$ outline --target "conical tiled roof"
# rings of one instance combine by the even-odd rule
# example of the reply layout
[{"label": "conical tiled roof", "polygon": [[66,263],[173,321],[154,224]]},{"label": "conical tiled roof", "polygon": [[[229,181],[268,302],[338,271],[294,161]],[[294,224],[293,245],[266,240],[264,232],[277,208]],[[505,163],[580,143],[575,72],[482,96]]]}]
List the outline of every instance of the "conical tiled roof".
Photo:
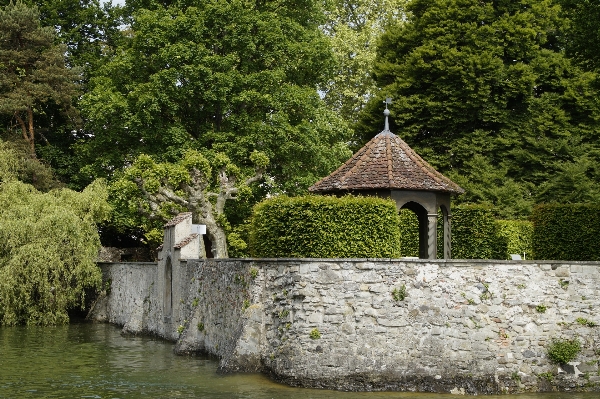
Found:
[{"label": "conical tiled roof", "polygon": [[429,191],[461,194],[465,191],[455,183],[437,171],[410,148],[407,143],[387,129],[385,129],[371,140],[338,169],[309,188],[310,192],[327,192],[369,190],[388,189]]}]

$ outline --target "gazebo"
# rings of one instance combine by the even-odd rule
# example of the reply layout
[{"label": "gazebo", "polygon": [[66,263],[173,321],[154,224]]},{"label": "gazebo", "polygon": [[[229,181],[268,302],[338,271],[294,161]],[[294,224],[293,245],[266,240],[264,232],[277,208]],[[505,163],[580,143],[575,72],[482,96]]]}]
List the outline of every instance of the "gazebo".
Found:
[{"label": "gazebo", "polygon": [[401,139],[389,130],[388,116],[390,112],[387,108],[389,98],[386,102],[384,130],[378,134],[335,171],[309,188],[309,192],[325,194],[342,195],[348,193],[389,198],[395,201],[398,210],[405,208],[412,210],[417,216],[419,224],[419,257],[426,259],[437,259],[437,234],[438,210],[442,213],[443,221],[444,259],[451,258],[451,228],[450,224],[451,214],[450,209],[451,195],[461,194],[465,191],[455,183],[437,171],[425,161]]}]

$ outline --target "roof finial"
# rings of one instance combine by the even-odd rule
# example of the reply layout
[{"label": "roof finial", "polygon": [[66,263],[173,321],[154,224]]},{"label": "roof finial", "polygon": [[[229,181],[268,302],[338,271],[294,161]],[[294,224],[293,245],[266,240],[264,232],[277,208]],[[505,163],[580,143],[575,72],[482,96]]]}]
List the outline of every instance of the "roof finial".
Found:
[{"label": "roof finial", "polygon": [[389,104],[392,104],[392,99],[390,98],[386,98],[385,101],[383,101],[386,105],[386,107],[384,111],[385,119],[384,131],[389,131],[389,126],[388,117],[390,114],[388,107]]}]

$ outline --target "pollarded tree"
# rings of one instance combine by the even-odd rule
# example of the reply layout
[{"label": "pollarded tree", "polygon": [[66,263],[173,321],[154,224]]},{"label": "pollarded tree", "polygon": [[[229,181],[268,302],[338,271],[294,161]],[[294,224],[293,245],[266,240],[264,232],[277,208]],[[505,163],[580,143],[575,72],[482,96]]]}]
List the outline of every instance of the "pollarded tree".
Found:
[{"label": "pollarded tree", "polygon": [[[565,164],[576,162],[582,155],[598,153],[598,122],[600,114],[593,73],[584,72],[566,58],[563,51],[562,34],[567,25],[559,6],[550,0],[495,1],[461,0],[415,0],[407,7],[410,12],[408,21],[390,28],[379,43],[375,74],[382,96],[392,97],[393,130],[402,136],[413,148],[444,173],[463,176],[462,181],[483,185],[474,188],[481,201],[510,206],[510,192],[518,184],[519,209],[526,213],[536,197],[536,190]],[[376,98],[367,107],[356,130],[362,143],[381,129],[381,98]],[[492,184],[505,186],[504,193],[485,188],[492,183],[479,179],[481,172],[477,164],[499,172],[500,181]],[[515,215],[521,211],[512,209],[506,213]]]},{"label": "pollarded tree", "polygon": [[141,227],[147,232],[146,237],[154,245],[162,240],[162,224],[182,211],[191,212],[193,222],[206,225],[207,233],[212,245],[212,250],[214,258],[228,258],[228,240],[238,245],[246,245],[235,235],[226,236],[229,225],[225,213],[225,205],[228,200],[235,200],[249,193],[251,184],[260,181],[269,162],[266,154],[254,151],[249,158],[255,166],[254,173],[250,176],[244,176],[241,170],[226,155],[219,153],[212,153],[205,156],[196,150],[188,150],[178,163],[157,163],[150,156],[142,155],[124,172],[123,176],[112,184],[111,195],[116,206],[115,220],[116,224],[125,227]]},{"label": "pollarded tree", "polygon": [[34,117],[42,105],[49,102],[56,104],[66,111],[74,111],[71,105],[73,98],[77,93],[76,82],[79,76],[65,65],[65,47],[54,44],[55,34],[52,27],[41,27],[38,9],[29,7],[18,1],[0,9],[0,112],[13,118],[24,139],[28,143],[31,156],[35,157],[35,145],[36,137]]},{"label": "pollarded tree", "polygon": [[104,67],[91,82],[92,89],[82,100],[82,111],[87,119],[91,139],[82,142],[79,149],[91,165],[84,172],[94,175],[109,176],[142,153],[154,156],[160,161],[176,161],[186,149],[209,149],[226,154],[239,166],[247,165],[247,155],[255,150],[265,152],[271,160],[267,172],[277,188],[291,193],[301,191],[332,170],[348,155],[345,144],[349,131],[339,116],[327,109],[317,93],[317,85],[327,79],[332,70],[333,61],[328,41],[318,29],[323,14],[316,0],[288,1],[166,1],[144,1],[132,2],[149,8],[134,9],[130,29],[130,39],[117,50],[115,58]]},{"label": "pollarded tree", "polygon": [[[80,193],[66,189],[54,190],[47,193],[39,192],[32,186],[16,180],[14,170],[19,162],[14,153],[4,147],[0,147],[2,158],[0,162],[0,325],[35,324],[46,325],[68,323],[68,310],[84,306],[86,290],[99,288],[101,284],[101,272],[95,262],[100,248],[100,242],[96,224],[107,218],[110,211],[107,201],[108,192],[104,183],[98,180]],[[4,157],[13,158],[11,162]]]}]

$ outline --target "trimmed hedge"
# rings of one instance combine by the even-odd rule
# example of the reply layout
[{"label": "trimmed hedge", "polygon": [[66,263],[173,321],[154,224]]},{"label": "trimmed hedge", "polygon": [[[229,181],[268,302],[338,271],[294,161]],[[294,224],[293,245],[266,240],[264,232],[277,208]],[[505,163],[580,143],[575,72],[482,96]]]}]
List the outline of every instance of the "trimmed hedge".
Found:
[{"label": "trimmed hedge", "polygon": [[464,205],[453,208],[451,221],[452,237],[452,258],[457,259],[504,259],[507,245],[507,240],[499,235],[499,228],[494,217],[492,208],[488,206],[478,205]]},{"label": "trimmed hedge", "polygon": [[497,222],[499,230],[498,233],[507,243],[502,259],[509,259],[511,254],[525,254],[525,259],[533,259],[533,248],[532,244],[533,234],[533,223],[529,221],[519,220],[498,220]]},{"label": "trimmed hedge", "polygon": [[401,256],[406,257],[419,257],[419,235],[418,228],[419,228],[417,215],[412,211],[408,209],[401,209],[399,214],[400,222],[400,228]]},{"label": "trimmed hedge", "polygon": [[295,197],[279,196],[263,201],[255,206],[250,231],[250,249],[252,256],[273,258],[292,257],[317,258],[398,258],[400,254],[400,235],[398,214],[393,201],[379,198],[346,196],[341,198],[326,196],[311,196]]},{"label": "trimmed hedge", "polygon": [[535,207],[532,214],[533,228],[533,253],[536,259],[566,260],[581,261],[600,261],[600,204],[544,204]]}]

